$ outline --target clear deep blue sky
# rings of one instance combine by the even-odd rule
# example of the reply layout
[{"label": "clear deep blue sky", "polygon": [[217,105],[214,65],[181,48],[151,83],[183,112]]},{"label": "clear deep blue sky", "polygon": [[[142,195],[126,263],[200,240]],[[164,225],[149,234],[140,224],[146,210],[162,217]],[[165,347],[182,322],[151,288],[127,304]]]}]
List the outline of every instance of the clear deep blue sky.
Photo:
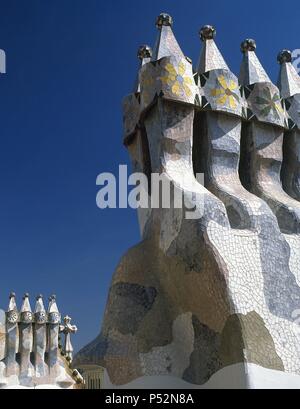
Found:
[{"label": "clear deep blue sky", "polygon": [[77,349],[91,340],[99,331],[111,276],[122,254],[140,239],[135,210],[98,210],[95,201],[97,190],[95,183],[97,174],[104,171],[116,172],[119,164],[129,163],[127,153],[122,144],[121,99],[132,89],[137,67],[136,51],[141,42],[153,44],[156,36],[155,17],[161,12],[168,12],[174,17],[174,32],[186,55],[196,61],[200,50],[200,42],[197,35],[199,27],[204,24],[213,24],[217,29],[217,42],[231,69],[237,74],[241,58],[239,44],[246,36],[257,39],[257,53],[272,79],[276,80],[278,69],[276,54],[282,48],[300,48],[299,2],[291,0],[285,4],[281,2],[254,0],[248,2],[224,0],[202,1],[153,0],[149,1],[53,0],[0,0],[0,48],[5,50],[7,55],[7,75],[0,75],[0,230],[0,308],[6,308],[8,294],[12,289],[21,297],[26,290],[33,296],[40,292],[46,296],[56,292],[61,312],[70,314],[80,329],[73,341]]}]

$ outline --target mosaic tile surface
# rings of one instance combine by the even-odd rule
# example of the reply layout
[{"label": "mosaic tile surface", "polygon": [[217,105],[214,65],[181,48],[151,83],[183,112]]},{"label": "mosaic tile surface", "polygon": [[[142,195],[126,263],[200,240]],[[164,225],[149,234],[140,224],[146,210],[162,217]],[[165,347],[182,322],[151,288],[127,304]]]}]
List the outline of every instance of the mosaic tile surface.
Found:
[{"label": "mosaic tile surface", "polygon": [[[283,135],[287,131],[286,100],[292,97],[287,91],[297,89],[293,84],[287,84],[295,75],[286,75],[281,81],[285,88],[283,96],[272,83],[255,54],[255,41],[247,39],[242,43],[243,59],[239,81],[231,72],[214,41],[215,29],[206,25],[199,33],[204,44],[194,78],[172,31],[170,16],[161,15],[158,20],[159,35],[152,61],[140,69],[141,124],[146,132],[136,131],[128,147],[134,169],[144,169],[146,161],[153,172],[164,172],[188,202],[194,194],[198,199],[199,219],[186,219],[184,209],[153,209],[142,217],[142,241],[123,256],[113,276],[100,335],[78,353],[75,363],[97,363],[107,369],[111,382],[116,385],[126,384],[142,376],[167,375],[182,379],[192,384],[202,385],[223,368],[245,362],[285,373],[300,375],[300,334],[296,311],[300,309],[300,203],[296,191],[291,194],[299,179],[282,186],[281,171],[287,168],[299,173],[299,133],[293,133],[293,160],[286,160]],[[188,96],[193,77],[198,90],[198,98]],[[196,181],[195,172],[203,172],[205,177],[204,187]],[[141,149],[146,139],[147,149]]]}]

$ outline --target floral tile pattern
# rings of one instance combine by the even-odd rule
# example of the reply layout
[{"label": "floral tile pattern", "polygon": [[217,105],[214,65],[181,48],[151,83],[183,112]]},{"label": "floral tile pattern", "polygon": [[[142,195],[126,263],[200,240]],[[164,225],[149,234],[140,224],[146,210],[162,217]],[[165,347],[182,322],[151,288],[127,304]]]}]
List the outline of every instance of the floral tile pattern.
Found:
[{"label": "floral tile pattern", "polygon": [[279,92],[278,88],[271,83],[256,83],[252,91],[251,89],[247,100],[249,107],[258,120],[264,122],[271,123],[280,126],[284,127],[286,122],[286,115]]},{"label": "floral tile pattern", "polygon": [[279,114],[283,112],[283,109],[281,105],[281,99],[279,93],[275,92],[272,95],[270,89],[267,87],[262,90],[261,95],[256,96],[256,104],[261,107],[260,111],[260,115],[263,116],[268,116],[271,111],[273,111],[274,115],[278,117],[279,117]]},{"label": "floral tile pattern", "polygon": [[181,60],[178,65],[172,65],[171,63],[167,63],[165,66],[166,75],[160,78],[162,82],[171,88],[172,93],[178,96],[182,94],[188,97],[192,96],[191,86],[193,85],[193,79],[187,75],[187,67]]},{"label": "floral tile pattern", "polygon": [[239,116],[242,116],[242,100],[238,83],[238,81],[234,74],[227,70],[221,69],[217,69],[201,75],[199,81],[200,94],[204,97],[207,102],[206,108],[214,110],[232,113]]},{"label": "floral tile pattern", "polygon": [[240,99],[238,95],[234,92],[238,89],[238,83],[230,79],[227,84],[227,82],[224,76],[225,75],[222,75],[218,77],[218,81],[220,85],[221,86],[217,88],[213,88],[211,91],[211,96],[217,97],[216,102],[218,105],[222,105],[229,104],[229,105],[232,109],[236,109],[237,105],[238,104]]}]

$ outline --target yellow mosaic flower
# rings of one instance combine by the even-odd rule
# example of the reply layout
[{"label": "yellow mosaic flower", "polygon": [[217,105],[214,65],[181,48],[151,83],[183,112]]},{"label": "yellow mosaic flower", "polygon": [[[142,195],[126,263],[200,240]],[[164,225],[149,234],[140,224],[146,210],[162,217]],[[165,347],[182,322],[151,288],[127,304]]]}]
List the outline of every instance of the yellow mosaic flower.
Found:
[{"label": "yellow mosaic flower", "polygon": [[183,92],[186,96],[191,97],[193,93],[189,87],[193,84],[193,80],[189,77],[185,76],[186,68],[185,64],[181,61],[176,69],[170,62],[164,67],[167,72],[166,76],[160,78],[162,82],[168,85],[171,89],[172,93],[178,96]]},{"label": "yellow mosaic flower", "polygon": [[222,87],[212,89],[211,91],[211,95],[215,97],[218,97],[216,101],[217,105],[225,105],[228,101],[230,108],[235,109],[236,109],[239,99],[238,95],[234,92],[233,91],[237,89],[238,85],[235,81],[231,80],[229,80],[227,84],[225,77],[223,75],[218,77],[218,81],[221,86]]}]

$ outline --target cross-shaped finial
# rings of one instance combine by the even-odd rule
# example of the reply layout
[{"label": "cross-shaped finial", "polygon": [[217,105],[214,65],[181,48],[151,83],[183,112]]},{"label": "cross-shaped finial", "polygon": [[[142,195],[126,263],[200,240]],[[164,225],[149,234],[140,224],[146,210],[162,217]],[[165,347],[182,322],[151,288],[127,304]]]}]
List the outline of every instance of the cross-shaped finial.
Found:
[{"label": "cross-shaped finial", "polygon": [[65,355],[67,360],[72,363],[73,353],[73,347],[71,343],[71,334],[75,334],[77,331],[77,326],[73,325],[71,325],[71,321],[72,319],[68,315],[66,316],[65,316],[63,321],[64,323],[60,325],[59,330],[59,332],[64,334],[65,336],[63,351]]}]

